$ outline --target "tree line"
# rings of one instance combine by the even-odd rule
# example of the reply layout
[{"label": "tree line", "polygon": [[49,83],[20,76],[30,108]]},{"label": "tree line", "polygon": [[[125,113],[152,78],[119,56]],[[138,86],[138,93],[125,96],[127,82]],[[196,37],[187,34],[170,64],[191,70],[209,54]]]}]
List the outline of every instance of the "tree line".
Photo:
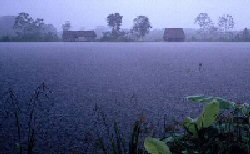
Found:
[{"label": "tree line", "polygon": [[44,23],[44,19],[40,18],[35,19],[31,17],[28,13],[22,12],[23,13],[19,13],[14,22],[13,29],[16,35],[11,37],[7,37],[3,38],[3,41],[28,41],[26,42],[33,41],[42,41],[46,42],[53,41],[58,41],[57,29],[51,24],[48,24]]},{"label": "tree line", "polygon": [[[242,31],[236,34],[232,31],[235,24],[233,16],[228,14],[225,14],[218,18],[217,26],[209,16],[208,13],[201,13],[195,18],[194,23],[200,27],[198,32],[199,34],[195,36],[200,38],[192,37],[192,41],[197,41],[201,40],[206,41],[210,40],[221,41],[250,41],[250,31],[246,28]],[[31,17],[28,13],[22,12],[15,18],[13,29],[16,35],[17,36],[11,37],[3,37],[1,41],[59,41],[57,29],[51,24],[44,23],[44,19],[40,18],[35,19]],[[110,31],[103,32],[103,36],[101,37],[99,41],[139,41],[143,39],[149,32],[152,27],[149,18],[145,16],[139,16],[133,19],[133,26],[127,31],[121,29],[123,21],[123,17],[118,13],[111,13],[106,17],[107,25],[112,30]],[[72,28],[69,20],[62,25],[62,31],[68,31]]]},{"label": "tree line", "polygon": [[235,36],[234,36],[232,31],[234,27],[235,24],[233,16],[229,14],[225,14],[218,18],[218,20],[217,27],[214,23],[213,20],[209,17],[208,13],[200,13],[195,19],[195,24],[199,24],[198,25],[200,28],[200,32],[203,40],[208,40],[212,38],[210,37],[214,37],[213,40],[216,36],[216,33],[218,38],[216,38],[220,41],[250,41],[250,37],[248,28],[246,28],[241,32],[241,36],[239,33]]}]

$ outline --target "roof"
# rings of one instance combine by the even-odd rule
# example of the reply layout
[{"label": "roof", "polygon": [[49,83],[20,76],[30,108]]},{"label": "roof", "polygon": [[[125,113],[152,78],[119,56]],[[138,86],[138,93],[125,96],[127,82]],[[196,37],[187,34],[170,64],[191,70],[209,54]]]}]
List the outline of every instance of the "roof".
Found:
[{"label": "roof", "polygon": [[63,34],[64,39],[65,37],[68,38],[72,38],[87,37],[96,37],[97,36],[95,32],[93,31],[64,31]]},{"label": "roof", "polygon": [[185,38],[185,34],[184,33],[183,28],[165,28],[164,34],[164,38]]}]

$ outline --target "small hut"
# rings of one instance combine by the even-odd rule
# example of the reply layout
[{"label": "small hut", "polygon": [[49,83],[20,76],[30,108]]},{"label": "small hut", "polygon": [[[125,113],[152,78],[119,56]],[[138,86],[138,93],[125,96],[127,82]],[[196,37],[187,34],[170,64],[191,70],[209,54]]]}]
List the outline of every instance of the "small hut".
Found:
[{"label": "small hut", "polygon": [[95,39],[97,36],[95,32],[93,31],[64,31],[63,34],[63,41],[70,42],[86,42],[95,41]]},{"label": "small hut", "polygon": [[183,28],[165,28],[164,35],[163,37],[164,41],[173,42],[184,42],[185,38],[185,34],[184,33]]}]

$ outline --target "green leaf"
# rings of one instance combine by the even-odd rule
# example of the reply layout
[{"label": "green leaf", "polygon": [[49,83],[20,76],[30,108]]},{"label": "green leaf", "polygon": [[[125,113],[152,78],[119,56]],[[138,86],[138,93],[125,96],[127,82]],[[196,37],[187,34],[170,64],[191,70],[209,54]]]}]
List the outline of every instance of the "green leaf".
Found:
[{"label": "green leaf", "polygon": [[168,147],[164,142],[160,141],[157,139],[149,137],[147,137],[144,142],[144,145],[148,153],[155,154],[171,154],[171,153]]},{"label": "green leaf", "polygon": [[217,102],[211,102],[207,104],[204,108],[202,113],[199,117],[197,121],[198,129],[210,127],[215,121],[219,112],[219,103]]},{"label": "green leaf", "polygon": [[244,104],[240,104],[238,108],[239,108],[241,112],[245,115],[248,115],[250,112],[250,105],[246,103],[242,103]]},{"label": "green leaf", "polygon": [[189,100],[195,102],[211,102],[213,98],[212,97],[200,96],[190,96],[186,98]]},{"label": "green leaf", "polygon": [[17,143],[15,144],[17,149],[20,149],[21,147],[20,143]]},{"label": "green leaf", "polygon": [[193,118],[187,117],[184,119],[183,126],[187,128],[188,128],[188,127],[190,124],[191,123],[195,120],[191,119]]},{"label": "green leaf", "polygon": [[188,117],[184,119],[183,126],[187,129],[188,129],[189,132],[193,134],[193,136],[197,137],[198,136],[197,127],[197,119],[193,119],[189,117]]},{"label": "green leaf", "polygon": [[164,143],[173,142],[174,141],[174,137],[169,137],[167,138],[166,138],[162,140]]},{"label": "green leaf", "polygon": [[242,135],[242,140],[246,142],[249,142],[250,141],[249,137],[243,136]]},{"label": "green leaf", "polygon": [[228,101],[222,98],[217,97],[213,97],[199,96],[191,96],[186,98],[189,100],[195,102],[207,103],[212,102],[218,102],[220,106],[220,109],[233,109],[235,107],[235,103],[233,102]]},{"label": "green leaf", "polygon": [[233,102],[231,102],[221,98],[214,98],[214,102],[218,102],[219,104],[220,109],[234,109],[235,107],[235,103]]}]

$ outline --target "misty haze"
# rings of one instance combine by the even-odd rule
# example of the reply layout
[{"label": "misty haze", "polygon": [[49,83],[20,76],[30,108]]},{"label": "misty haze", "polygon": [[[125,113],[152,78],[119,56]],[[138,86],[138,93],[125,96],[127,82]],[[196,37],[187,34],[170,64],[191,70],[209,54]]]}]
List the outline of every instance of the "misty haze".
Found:
[{"label": "misty haze", "polygon": [[101,0],[66,0],[62,1],[40,0],[9,0],[0,2],[0,153],[7,154],[127,154],[218,154],[250,154],[250,29],[250,1],[240,0],[203,1],[199,0]]}]

